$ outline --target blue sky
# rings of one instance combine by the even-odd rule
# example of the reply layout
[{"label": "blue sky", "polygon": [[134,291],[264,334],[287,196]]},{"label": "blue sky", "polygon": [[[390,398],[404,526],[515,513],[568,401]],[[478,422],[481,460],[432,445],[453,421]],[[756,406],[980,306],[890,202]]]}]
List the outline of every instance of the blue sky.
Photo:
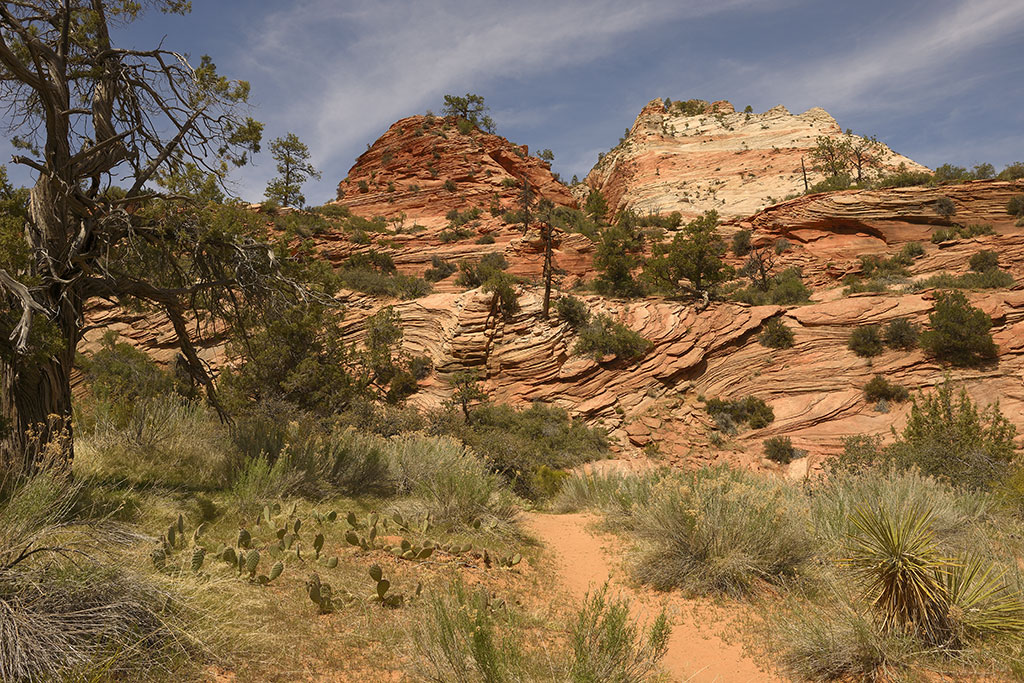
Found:
[{"label": "blue sky", "polygon": [[[485,96],[499,133],[534,150],[550,147],[556,155],[554,168],[566,178],[586,175],[600,152],[614,145],[644,104],[654,97],[724,99],[762,111],[781,103],[795,113],[819,105],[857,133],[874,134],[901,153],[931,167],[947,162],[968,166],[987,160],[998,168],[1024,158],[1024,6],[1020,0],[860,0],[851,3],[816,0],[422,0],[417,2],[392,0],[193,0],[193,14],[183,18],[152,13],[122,33],[121,42],[147,48],[163,37],[165,47],[198,56],[209,53],[224,74],[251,81],[255,116],[266,124],[266,141],[292,131],[308,144],[324,178],[306,185],[307,202],[316,204],[333,199],[335,188],[362,150],[399,117],[440,109],[443,94],[473,92]],[[266,151],[250,166],[235,173],[236,192],[257,202],[274,168]]]}]

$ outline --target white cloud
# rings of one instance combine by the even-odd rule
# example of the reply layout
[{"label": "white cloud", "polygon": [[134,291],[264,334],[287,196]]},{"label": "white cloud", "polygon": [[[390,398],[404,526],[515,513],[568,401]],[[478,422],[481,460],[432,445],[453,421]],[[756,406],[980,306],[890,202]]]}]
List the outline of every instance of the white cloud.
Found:
[{"label": "white cloud", "polygon": [[[379,134],[383,128],[399,118],[438,105],[442,92],[480,91],[494,79],[525,79],[540,72],[583,63],[613,51],[628,34],[654,27],[666,21],[700,17],[744,7],[765,8],[763,0],[691,0],[682,3],[665,0],[592,0],[499,2],[475,0],[443,0],[432,2],[381,0],[350,2],[341,6],[330,0],[303,0],[261,19],[252,29],[245,49],[249,68],[280,88],[263,106],[276,110],[274,118],[281,131],[268,131],[272,136],[288,130],[299,131],[323,169],[352,161],[338,158]],[[248,171],[238,178],[249,194],[261,191],[254,184],[259,171]],[[321,193],[340,178],[326,176],[317,189]]]},{"label": "white cloud", "polygon": [[852,40],[852,36],[837,34],[834,46],[837,52],[825,58],[807,57],[809,65],[785,70],[762,68],[759,78],[753,75],[748,64],[735,70],[735,75],[760,84],[757,90],[782,102],[811,106],[818,104],[845,111],[861,111],[869,109],[918,108],[924,101],[940,99],[969,89],[977,75],[963,72],[974,65],[965,59],[969,54],[1020,33],[1024,28],[1024,4],[1005,0],[961,0],[949,9],[925,13],[937,5],[929,3],[921,8],[921,20],[893,23],[888,30],[861,40]]}]

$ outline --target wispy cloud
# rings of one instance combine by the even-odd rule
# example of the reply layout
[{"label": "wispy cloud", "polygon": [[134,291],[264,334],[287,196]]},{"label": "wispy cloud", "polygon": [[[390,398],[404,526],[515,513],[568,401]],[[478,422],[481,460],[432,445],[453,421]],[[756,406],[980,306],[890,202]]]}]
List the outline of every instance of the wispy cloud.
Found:
[{"label": "wispy cloud", "polygon": [[[879,32],[862,40],[852,40],[850,36],[837,35],[830,55],[824,57],[808,56],[802,61],[807,65],[787,68],[762,68],[755,82],[760,92],[773,94],[778,101],[820,104],[850,112],[869,109],[919,109],[929,101],[948,97],[955,92],[969,90],[978,74],[968,71],[977,65],[964,59],[969,55],[1024,31],[1024,4],[1005,0],[960,0],[953,4],[927,3],[912,21],[902,21],[880,27]],[[749,81],[755,76],[749,63],[736,68],[736,75]]]},{"label": "wispy cloud", "polygon": [[[246,48],[248,67],[279,87],[274,100],[275,122],[283,130],[302,130],[320,166],[334,170],[342,163],[351,163],[351,152],[400,117],[438,105],[441,93],[480,90],[498,79],[527,79],[537,73],[584,63],[615,50],[621,38],[667,21],[703,17],[740,8],[766,5],[758,0],[692,0],[685,2],[646,0],[624,3],[619,0],[521,1],[442,0],[438,2],[364,1],[339,5],[332,0],[304,0],[263,18],[252,26]],[[531,114],[510,112],[511,117],[528,119]],[[318,191],[328,190],[327,173]],[[342,176],[336,173],[328,179],[334,183]],[[242,185],[252,185],[242,176]]]}]

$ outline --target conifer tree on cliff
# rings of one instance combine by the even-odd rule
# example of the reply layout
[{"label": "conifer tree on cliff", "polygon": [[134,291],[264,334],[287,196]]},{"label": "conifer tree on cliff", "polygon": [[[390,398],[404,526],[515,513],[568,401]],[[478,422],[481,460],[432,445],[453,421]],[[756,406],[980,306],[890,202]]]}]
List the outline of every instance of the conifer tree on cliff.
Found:
[{"label": "conifer tree on cliff", "polygon": [[467,93],[464,97],[448,94],[444,95],[443,115],[448,116],[453,116],[467,120],[486,132],[494,133],[494,120],[486,113],[490,109],[485,105],[483,96]]},{"label": "conifer tree on cliff", "polygon": [[273,140],[270,145],[271,155],[277,163],[276,168],[279,175],[268,183],[266,190],[267,198],[278,202],[284,206],[300,206],[306,202],[301,190],[302,185],[310,178],[320,179],[320,173],[309,161],[310,154],[307,146],[293,133],[289,133],[284,137]]},{"label": "conifer tree on cliff", "polygon": [[121,48],[112,41],[112,30],[131,23],[147,9],[186,15],[190,4],[181,0],[25,0],[0,4],[0,85],[4,123],[20,152],[11,161],[30,169],[35,179],[25,202],[9,189],[0,205],[0,433],[0,476],[34,464],[34,449],[70,427],[71,401],[70,375],[76,347],[83,334],[86,302],[95,298],[131,303],[163,314],[172,325],[190,373],[213,396],[213,387],[191,339],[197,314],[219,314],[229,305],[255,305],[276,292],[292,296],[301,289],[290,268],[289,250],[268,243],[260,225],[245,212],[209,201],[210,192],[188,192],[189,179],[221,178],[230,165],[243,165],[259,148],[263,125],[246,115],[249,85],[220,75],[208,56],[193,66],[181,54],[162,48]]}]

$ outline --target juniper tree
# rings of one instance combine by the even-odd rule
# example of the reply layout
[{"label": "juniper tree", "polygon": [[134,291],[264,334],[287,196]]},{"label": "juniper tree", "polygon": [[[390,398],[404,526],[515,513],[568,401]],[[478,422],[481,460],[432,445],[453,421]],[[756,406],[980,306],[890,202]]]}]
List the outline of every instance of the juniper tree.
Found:
[{"label": "juniper tree", "polygon": [[111,35],[151,8],[167,13],[188,14],[189,3],[178,0],[26,0],[0,4],[0,85],[6,126],[20,152],[11,161],[30,170],[35,179],[25,201],[10,200],[0,221],[0,418],[0,468],[12,469],[33,465],[28,431],[42,444],[70,426],[72,396],[70,378],[76,348],[84,332],[86,303],[97,297],[148,308],[169,320],[190,373],[214,398],[213,385],[191,338],[201,320],[278,292],[300,294],[300,282],[286,274],[291,251],[271,245],[258,223],[241,210],[197,200],[201,187],[190,193],[191,181],[220,180],[231,165],[244,165],[259,149],[263,126],[247,115],[248,83],[222,77],[208,56],[192,65],[182,54],[157,46],[150,49],[119,47]]},{"label": "juniper tree", "polygon": [[447,94],[444,97],[443,115],[448,116],[454,116],[466,120],[487,132],[494,133],[494,120],[486,113],[490,109],[485,105],[483,96],[468,93],[464,96],[459,96]]}]

